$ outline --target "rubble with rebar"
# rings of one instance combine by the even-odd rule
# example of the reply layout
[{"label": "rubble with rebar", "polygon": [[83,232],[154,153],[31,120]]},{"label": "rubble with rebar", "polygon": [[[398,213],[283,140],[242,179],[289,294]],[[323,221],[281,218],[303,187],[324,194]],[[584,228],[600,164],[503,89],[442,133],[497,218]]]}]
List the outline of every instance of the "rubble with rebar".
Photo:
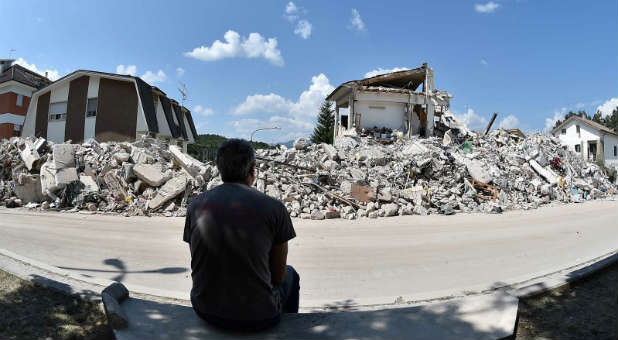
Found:
[{"label": "rubble with rebar", "polygon": [[173,145],[169,146],[161,141],[151,138],[141,138],[132,143],[99,143],[92,139],[82,144],[55,144],[42,139],[13,137],[0,143],[0,204],[9,207],[25,206],[34,209],[67,211],[72,212],[109,213],[122,214],[126,216],[145,215],[184,216],[191,197],[207,189],[212,177],[217,176],[216,167],[202,163],[183,153],[180,147]]},{"label": "rubble with rebar", "polygon": [[257,189],[283,201],[293,217],[317,219],[340,218],[353,219],[366,217],[372,218],[402,215],[451,214],[463,212],[499,213],[506,210],[529,209],[553,202],[574,202],[615,196],[617,188],[611,183],[599,165],[587,162],[578,155],[562,148],[557,138],[540,134],[526,136],[512,131],[496,130],[484,136],[467,131],[454,129],[445,132],[443,137],[417,138],[388,141],[349,136],[336,138],[335,146],[326,144],[310,145],[304,140],[297,140],[293,148],[258,150]]}]

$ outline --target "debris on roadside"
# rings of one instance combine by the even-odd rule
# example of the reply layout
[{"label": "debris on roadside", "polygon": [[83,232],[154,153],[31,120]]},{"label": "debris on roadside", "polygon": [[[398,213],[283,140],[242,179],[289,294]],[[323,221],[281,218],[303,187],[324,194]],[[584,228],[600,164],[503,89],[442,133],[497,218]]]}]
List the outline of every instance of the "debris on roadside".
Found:
[{"label": "debris on roadside", "polygon": [[347,219],[384,217],[402,215],[451,214],[465,212],[499,213],[506,210],[529,209],[553,202],[580,202],[584,200],[611,197],[617,193],[617,188],[597,164],[587,162],[578,155],[562,148],[558,139],[542,134],[523,135],[519,130],[495,130],[485,134],[477,134],[466,129],[454,127],[446,130],[440,137],[398,139],[389,144],[370,137],[343,136],[336,138],[335,145],[306,145],[305,141],[298,141],[303,147],[257,150],[257,189],[283,201],[292,217],[323,219],[335,216]]},{"label": "debris on roadside", "polygon": [[10,208],[23,206],[30,209],[57,210],[73,212],[81,210],[92,212],[122,214],[126,216],[143,215],[184,216],[191,197],[205,190],[207,185],[217,174],[216,166],[204,164],[185,154],[176,145],[168,146],[160,140],[144,137],[132,143],[99,143],[92,139],[80,144],[52,144],[43,139],[13,137],[0,143],[0,204]]}]

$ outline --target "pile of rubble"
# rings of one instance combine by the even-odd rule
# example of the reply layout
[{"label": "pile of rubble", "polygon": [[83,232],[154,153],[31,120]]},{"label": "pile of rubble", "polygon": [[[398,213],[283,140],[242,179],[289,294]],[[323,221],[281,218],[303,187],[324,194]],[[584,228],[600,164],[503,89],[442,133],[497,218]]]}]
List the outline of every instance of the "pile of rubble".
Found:
[{"label": "pile of rubble", "polygon": [[453,129],[445,132],[443,137],[400,139],[388,144],[375,139],[346,136],[337,138],[335,145],[310,145],[303,139],[297,140],[292,148],[258,150],[258,170],[256,186],[260,190],[283,201],[292,216],[310,219],[378,217],[402,215],[451,214],[462,212],[477,212],[498,213],[505,210],[534,208],[552,202],[579,202],[583,200],[609,197],[615,195],[617,188],[608,179],[602,168],[561,147],[558,139],[546,135],[534,134],[527,137],[517,131],[496,130],[484,136],[462,129]]},{"label": "pile of rubble", "polygon": [[119,213],[125,216],[159,214],[167,216],[185,216],[187,204],[192,196],[209,188],[208,183],[217,184],[213,177],[218,177],[215,166],[205,165],[182,152],[177,145],[168,146],[157,139],[143,138],[133,143],[100,143],[90,140],[82,144],[54,144],[43,139],[13,137],[0,143],[0,204],[10,207],[24,206],[44,210],[86,211],[106,213]]}]

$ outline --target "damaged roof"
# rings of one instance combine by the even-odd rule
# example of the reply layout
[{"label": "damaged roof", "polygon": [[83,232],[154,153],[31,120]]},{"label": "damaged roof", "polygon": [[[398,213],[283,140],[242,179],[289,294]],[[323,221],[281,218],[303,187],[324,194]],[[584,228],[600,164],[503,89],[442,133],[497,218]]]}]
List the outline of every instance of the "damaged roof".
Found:
[{"label": "damaged roof", "polygon": [[359,80],[354,80],[343,83],[339,86],[327,96],[326,100],[332,100],[341,88],[358,88],[388,91],[396,90],[407,93],[410,91],[415,91],[425,80],[428,67],[426,62],[422,66],[417,68],[383,74]]},{"label": "damaged roof", "polygon": [[45,77],[35,72],[29,70],[18,64],[15,64],[5,70],[0,76],[0,83],[8,82],[12,80],[26,85],[34,88],[39,89],[44,87],[51,83],[51,81]]}]

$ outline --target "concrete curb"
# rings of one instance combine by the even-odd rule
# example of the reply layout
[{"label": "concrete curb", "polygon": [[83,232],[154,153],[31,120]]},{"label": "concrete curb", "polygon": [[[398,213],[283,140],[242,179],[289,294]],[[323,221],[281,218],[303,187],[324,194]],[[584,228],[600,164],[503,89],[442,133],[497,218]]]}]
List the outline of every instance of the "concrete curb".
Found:
[{"label": "concrete curb", "polygon": [[[535,295],[551,289],[555,289],[584,277],[613,263],[618,260],[618,249],[610,252],[592,259],[586,260],[559,270],[503,286],[490,288],[482,287],[474,291],[469,291],[459,294],[432,292],[427,292],[413,296],[401,296],[393,298],[391,303],[384,303],[384,298],[375,299],[375,303],[369,299],[365,299],[362,304],[353,305],[355,309],[368,311],[387,308],[402,308],[461,298],[469,296],[490,294],[501,290],[520,298]],[[70,294],[77,294],[87,298],[100,300],[102,290],[116,282],[110,280],[85,277],[76,274],[14,253],[0,248],[0,268],[25,280],[34,281]],[[158,302],[189,306],[190,302],[185,295],[175,292],[135,285],[126,285],[132,296]],[[319,311],[333,311],[314,300],[315,306],[301,307],[300,312]],[[319,301],[326,303],[333,301]]]}]

